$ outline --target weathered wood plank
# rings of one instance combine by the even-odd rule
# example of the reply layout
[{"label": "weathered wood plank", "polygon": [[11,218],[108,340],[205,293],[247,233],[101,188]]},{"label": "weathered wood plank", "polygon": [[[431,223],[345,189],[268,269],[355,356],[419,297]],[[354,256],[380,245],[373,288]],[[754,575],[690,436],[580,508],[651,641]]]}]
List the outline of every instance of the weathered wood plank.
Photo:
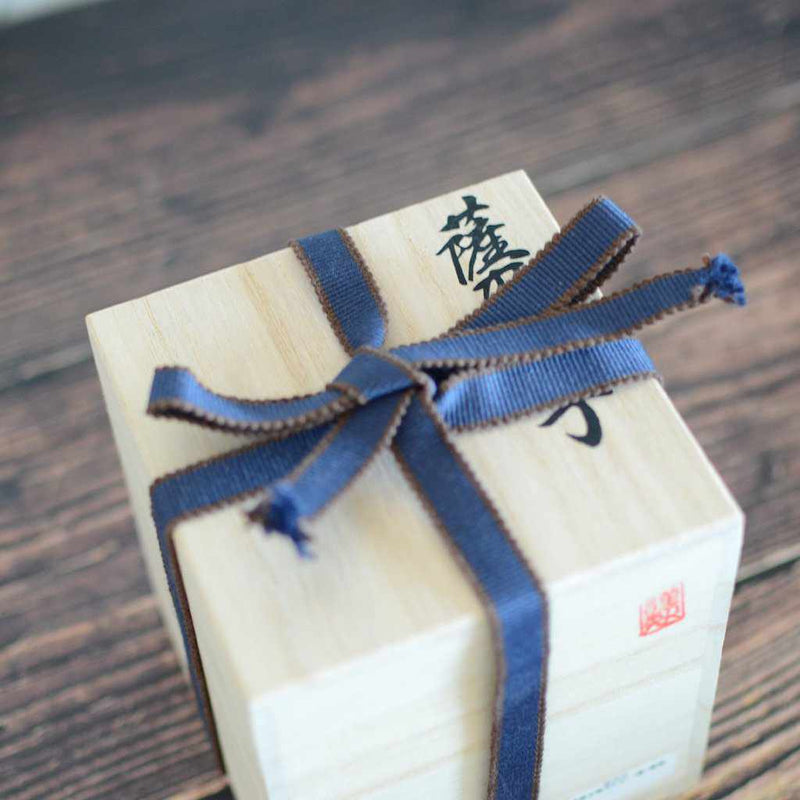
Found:
[{"label": "weathered wood plank", "polygon": [[213,761],[189,691],[168,644],[152,599],[148,595],[107,612],[97,614],[81,622],[37,635],[29,635],[4,648],[0,663],[2,731],[0,735],[0,785],[3,797],[18,800],[40,798],[162,797],[170,789],[213,774]]},{"label": "weathered wood plank", "polygon": [[[686,323],[646,342],[668,378],[668,389],[749,515],[743,575],[797,558],[800,432],[798,428],[797,291],[793,278],[798,247],[798,19],[791,3],[774,4],[662,2],[631,8],[629,3],[556,5],[494,4],[491,18],[477,5],[421,2],[364,16],[347,4],[314,5],[317,24],[302,29],[311,4],[194,3],[189,21],[178,5],[139,1],[101,6],[0,32],[0,366],[4,447],[0,462],[0,723],[0,795],[12,797],[159,798],[205,786],[212,792],[211,761],[184,687],[150,602],[83,330],[84,312],[280,247],[289,236],[351,222],[507,169],[525,167],[564,220],[593,191],[603,190],[633,210],[648,233],[638,262],[643,275],[723,244],[743,259],[755,302],[725,342],[712,327]],[[795,572],[783,571],[744,585],[736,596],[724,665],[719,706],[703,799],[787,800],[798,781],[791,674],[780,659],[798,648]],[[767,744],[747,746],[751,724]],[[779,604],[785,628],[769,613]]]},{"label": "weathered wood plank", "polygon": [[796,800],[800,795],[800,604],[800,563],[741,585],[736,593],[723,656],[723,666],[714,713],[710,743],[702,785],[688,796],[688,800]]},{"label": "weathered wood plank", "polygon": [[[80,317],[86,312],[280,247],[290,235],[358,221],[469,182],[524,167],[549,201],[557,193],[740,132],[786,108],[797,108],[795,49],[784,31],[789,11],[734,3],[719,15],[716,5],[679,0],[650,5],[630,15],[626,4],[494,5],[491,15],[464,3],[427,4],[417,0],[419,15],[411,5],[368,16],[345,4],[266,9],[259,3],[242,3],[236,11],[210,3],[193,3],[191,25],[170,4],[131,3],[122,8],[101,7],[1,33],[4,83],[12,88],[0,98],[1,142],[5,165],[0,178],[0,254],[14,289],[0,298],[13,335],[0,340],[2,386],[88,358]],[[144,44],[134,20],[149,20]],[[653,207],[653,216],[666,221],[664,204]],[[303,13],[313,14],[313,24],[302,26]]]},{"label": "weathered wood plank", "polygon": [[2,407],[0,427],[7,433],[0,471],[4,499],[0,519],[0,792],[4,798],[163,797],[164,791],[213,775],[213,762],[193,700],[171,650],[148,587],[129,514],[126,494],[95,393],[93,369],[88,364],[59,375],[57,380],[30,385]]},{"label": "weathered wood plank", "polygon": [[[296,88],[285,97],[251,93],[253,78],[236,86],[224,76],[208,87],[208,104],[184,101],[208,82],[208,71],[188,68],[244,51],[253,59],[238,68],[246,74],[266,66],[245,24],[220,41],[202,34],[216,22],[216,8],[199,6],[196,27],[176,37],[178,19],[164,6],[154,10],[150,62],[144,63],[136,41],[117,25],[97,43],[97,28],[120,19],[112,5],[5,32],[4,68],[15,90],[3,97],[1,145],[7,166],[0,173],[0,252],[7,291],[0,293],[0,311],[10,334],[0,340],[5,385],[46,376],[89,358],[81,317],[87,311],[279,246],[291,234],[351,221],[464,181],[464,163],[473,176],[524,165],[544,191],[581,187],[549,197],[563,220],[593,192],[605,191],[636,212],[648,233],[639,263],[642,275],[722,243],[744,259],[751,290],[761,289],[736,342],[726,344],[724,364],[709,364],[696,344],[710,332],[682,322],[687,350],[671,337],[661,347],[657,330],[647,341],[669,378],[668,388],[750,516],[744,570],[796,557],[796,511],[788,490],[798,481],[796,402],[796,303],[786,299],[795,289],[788,266],[798,225],[800,157],[797,141],[797,48],[783,10],[766,15],[743,4],[727,9],[699,50],[688,21],[712,16],[713,8],[677,2],[647,9],[623,27],[613,9],[556,11],[532,30],[517,11],[501,9],[480,35],[502,39],[497,55],[475,67],[474,33],[454,52],[447,30],[457,12],[444,4],[427,30],[423,57],[407,59],[409,26],[390,32],[340,11],[354,26],[354,48],[362,54],[346,60],[330,52],[323,76],[290,60],[287,76]],[[564,52],[591,53],[561,76],[551,70],[555,34]],[[303,41],[293,22],[278,17],[272,29],[278,51]],[[224,110],[230,105],[262,111],[265,124],[252,132]],[[362,37],[364,25],[395,48],[381,63]],[[469,88],[486,115],[471,119],[456,107]],[[630,60],[630,78],[610,91],[597,85],[596,70],[605,66],[607,82],[623,73]],[[50,37],[71,41],[77,55],[64,61],[59,48],[37,48]],[[687,80],[670,63],[701,66],[702,81]],[[544,77],[523,92],[511,78],[522,71]],[[136,78],[126,112],[120,111],[116,91]],[[430,77],[447,63],[452,95]],[[660,139],[687,126],[696,132],[666,147]],[[408,142],[424,135],[425,153],[412,159]],[[79,90],[93,63],[100,73]],[[777,394],[764,409],[761,391]],[[624,37],[626,60],[615,54]],[[721,341],[704,350],[717,357]],[[722,399],[738,411],[727,416]],[[386,161],[397,167],[388,181]],[[745,393],[735,385],[747,374]]]}]

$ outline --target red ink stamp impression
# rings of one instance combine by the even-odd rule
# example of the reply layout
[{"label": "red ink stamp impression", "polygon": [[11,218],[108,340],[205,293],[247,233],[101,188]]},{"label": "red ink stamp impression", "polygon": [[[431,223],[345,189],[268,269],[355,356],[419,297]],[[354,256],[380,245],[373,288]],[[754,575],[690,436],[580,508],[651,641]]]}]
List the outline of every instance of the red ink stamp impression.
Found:
[{"label": "red ink stamp impression", "polygon": [[672,625],[676,624],[685,618],[685,592],[684,585],[682,582],[649,599],[639,607],[639,633],[640,637],[648,636]]}]

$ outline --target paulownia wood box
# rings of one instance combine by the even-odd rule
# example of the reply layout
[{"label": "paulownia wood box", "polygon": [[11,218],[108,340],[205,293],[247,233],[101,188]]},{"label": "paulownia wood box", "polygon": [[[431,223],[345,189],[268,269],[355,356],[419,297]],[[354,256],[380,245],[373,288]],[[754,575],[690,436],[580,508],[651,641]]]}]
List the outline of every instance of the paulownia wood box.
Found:
[{"label": "paulownia wood box", "polygon": [[[246,523],[240,506],[181,523],[175,537],[228,772],[240,800],[391,799],[479,800],[485,793],[494,676],[489,627],[481,605],[388,451],[313,524],[315,560],[300,560],[286,538],[265,535]],[[545,800],[673,797],[692,783],[701,770],[743,527],[739,509],[656,380],[649,380],[589,401],[602,426],[602,441],[594,447],[567,437],[586,428],[579,408],[567,411],[556,423],[542,428],[543,414],[497,428],[459,435],[455,439],[541,577],[551,601],[551,648],[541,795]],[[183,364],[217,392],[253,397],[281,397],[321,389],[347,361],[298,259],[289,248],[90,315],[87,324],[149,571],[172,640],[184,657],[149,509],[148,485],[161,474],[242,445],[242,439],[144,415],[153,369],[162,364]],[[482,293],[458,281],[442,226],[465,209],[464,195],[476,197],[511,247],[537,252],[558,226],[524,172],[516,172],[348,228],[388,304],[388,347],[437,335],[482,301]]]}]

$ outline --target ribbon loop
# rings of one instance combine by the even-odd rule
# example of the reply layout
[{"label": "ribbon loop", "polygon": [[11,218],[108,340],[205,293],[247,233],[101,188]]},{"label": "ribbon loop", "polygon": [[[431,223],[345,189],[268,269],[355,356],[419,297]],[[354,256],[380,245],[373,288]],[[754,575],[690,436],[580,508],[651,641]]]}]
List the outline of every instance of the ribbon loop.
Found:
[{"label": "ribbon loop", "polygon": [[334,380],[327,387],[337,389],[356,399],[360,405],[365,405],[376,398],[415,387],[429,387],[432,381],[424,372],[416,370],[410,365],[388,352],[365,347],[361,347],[354,354],[350,361]]}]

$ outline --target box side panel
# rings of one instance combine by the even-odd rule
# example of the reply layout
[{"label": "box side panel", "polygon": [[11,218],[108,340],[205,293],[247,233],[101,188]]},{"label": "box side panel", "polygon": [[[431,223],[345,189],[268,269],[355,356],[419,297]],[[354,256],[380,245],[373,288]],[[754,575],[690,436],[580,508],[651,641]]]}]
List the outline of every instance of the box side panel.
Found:
[{"label": "box side panel", "polygon": [[179,656],[182,666],[186,669],[186,658],[178,622],[171,599],[157,541],[157,536],[150,511],[149,488],[152,478],[134,438],[134,429],[125,417],[122,400],[107,364],[107,353],[90,317],[87,321],[89,336],[108,414],[115,442],[120,459],[134,517],[135,525],[150,583],[157,598],[158,606],[174,648]]},{"label": "box side panel", "polygon": [[687,770],[697,780],[702,773],[707,747],[721,663],[722,653],[727,624],[740,563],[745,524],[744,516],[740,515],[730,525],[719,556],[719,576],[714,588],[710,629],[704,658],[705,666],[698,693],[697,708],[690,747],[690,759]]},{"label": "box side panel", "polygon": [[256,746],[257,739],[247,692],[238,680],[237,672],[233,663],[233,653],[220,645],[217,635],[218,631],[213,609],[208,609],[203,600],[204,595],[196,580],[197,573],[187,569],[185,578],[187,595],[194,599],[192,616],[202,623],[196,626],[198,645],[204,654],[203,667],[213,709],[214,718],[226,771],[236,798],[251,800],[274,800],[275,794],[268,793],[266,775],[262,772]]}]

